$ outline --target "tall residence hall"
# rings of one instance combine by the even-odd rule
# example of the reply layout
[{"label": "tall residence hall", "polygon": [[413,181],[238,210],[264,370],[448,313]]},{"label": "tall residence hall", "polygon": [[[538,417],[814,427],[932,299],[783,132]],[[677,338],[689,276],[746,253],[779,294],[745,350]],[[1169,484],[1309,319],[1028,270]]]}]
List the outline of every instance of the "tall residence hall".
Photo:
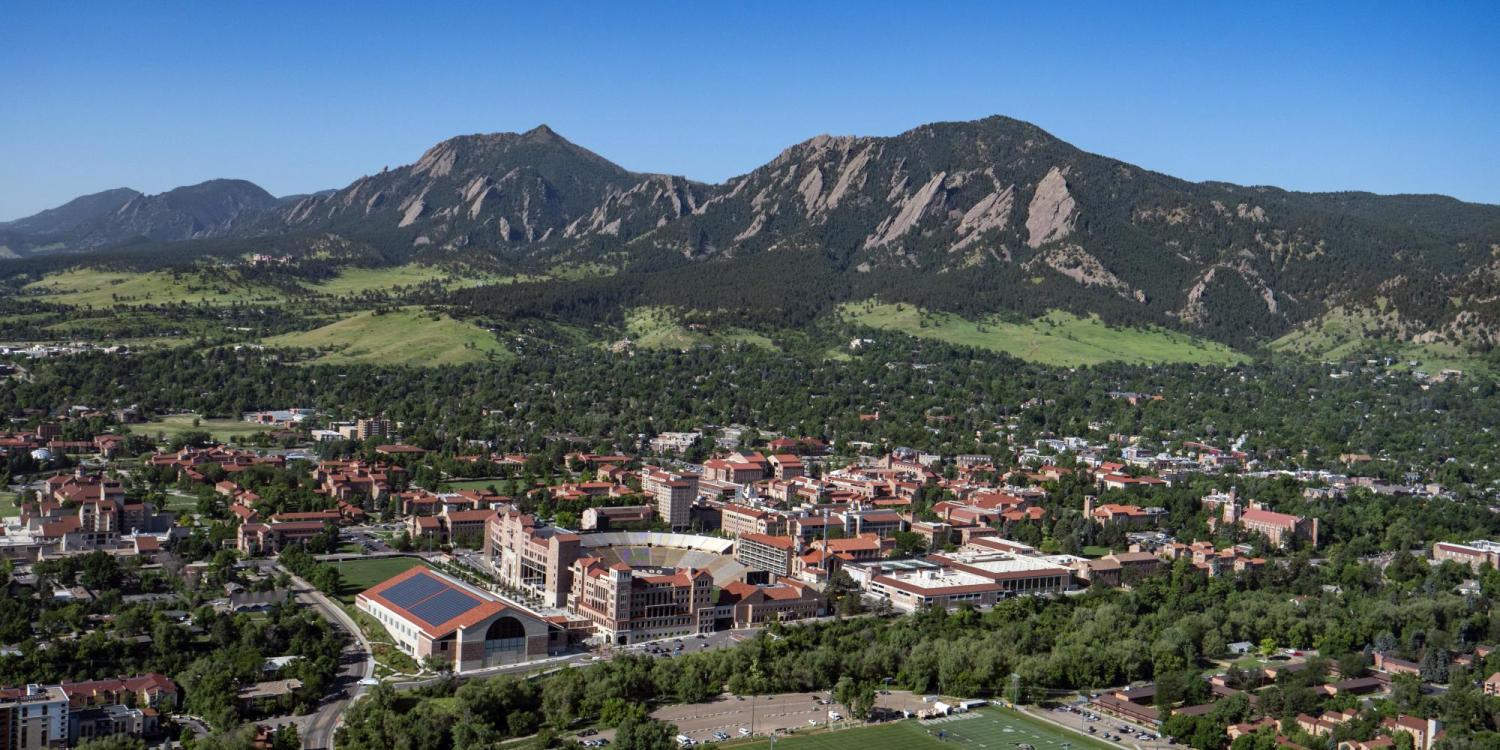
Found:
[{"label": "tall residence hall", "polygon": [[697,498],[699,486],[699,476],[694,474],[680,474],[658,469],[644,472],[641,477],[642,491],[653,499],[658,516],[673,529],[683,529],[689,526],[692,505]]},{"label": "tall residence hall", "polygon": [[541,658],[548,654],[551,637],[548,623],[535,614],[504,603],[492,595],[441,573],[419,565],[357,595],[356,607],[382,623],[402,651],[418,660],[434,656],[452,663],[458,673]]}]

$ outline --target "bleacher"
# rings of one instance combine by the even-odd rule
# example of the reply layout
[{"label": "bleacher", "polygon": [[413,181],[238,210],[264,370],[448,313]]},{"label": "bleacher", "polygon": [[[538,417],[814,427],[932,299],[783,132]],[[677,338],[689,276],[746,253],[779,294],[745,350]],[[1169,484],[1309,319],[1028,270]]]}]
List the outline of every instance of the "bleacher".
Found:
[{"label": "bleacher", "polygon": [[609,562],[623,562],[634,568],[648,570],[667,570],[686,568],[707,570],[714,578],[715,584],[722,585],[742,577],[746,569],[732,558],[733,540],[696,535],[655,532],[605,532],[581,535],[580,540],[587,553]]},{"label": "bleacher", "polygon": [[644,547],[648,548],[663,547],[677,549],[695,550],[720,554],[730,554],[734,544],[733,540],[706,536],[660,532],[602,532],[604,533],[586,534],[580,536],[581,545],[586,548],[607,547]]}]

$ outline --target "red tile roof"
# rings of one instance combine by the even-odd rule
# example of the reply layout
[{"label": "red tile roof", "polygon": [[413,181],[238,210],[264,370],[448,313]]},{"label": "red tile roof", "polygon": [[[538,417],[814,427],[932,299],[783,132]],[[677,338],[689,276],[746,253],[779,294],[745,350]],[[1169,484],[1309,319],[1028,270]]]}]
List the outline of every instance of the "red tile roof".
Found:
[{"label": "red tile roof", "polygon": [[[501,612],[512,609],[501,602],[482,596],[442,575],[418,565],[361,593],[358,597],[373,601],[392,611],[431,638],[440,638],[460,629],[469,627]],[[419,618],[415,617],[410,610],[396,605],[383,596],[384,592],[408,580],[420,576],[424,576],[442,585],[445,590],[456,590],[474,598],[477,605],[444,622],[433,625],[429,625]]]}]

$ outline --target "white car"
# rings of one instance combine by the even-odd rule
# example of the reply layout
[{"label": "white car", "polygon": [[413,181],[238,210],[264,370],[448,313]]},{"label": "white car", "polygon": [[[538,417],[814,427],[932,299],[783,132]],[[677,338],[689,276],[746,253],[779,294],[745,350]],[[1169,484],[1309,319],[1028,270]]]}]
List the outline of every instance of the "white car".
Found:
[{"label": "white car", "polygon": [[748,737],[751,733],[747,727],[741,727],[738,731],[739,735],[744,737]]}]

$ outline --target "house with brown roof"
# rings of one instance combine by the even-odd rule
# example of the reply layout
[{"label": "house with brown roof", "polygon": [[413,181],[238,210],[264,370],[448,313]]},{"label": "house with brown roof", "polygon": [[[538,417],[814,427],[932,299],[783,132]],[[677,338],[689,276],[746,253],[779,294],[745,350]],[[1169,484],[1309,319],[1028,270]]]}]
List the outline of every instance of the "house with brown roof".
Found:
[{"label": "house with brown roof", "polygon": [[803,463],[798,456],[787,453],[773,454],[768,460],[774,477],[783,480],[792,479],[803,476],[805,471]]},{"label": "house with brown roof", "polygon": [[1441,723],[1436,719],[1426,719],[1402,714],[1397,716],[1385,719],[1381,724],[1382,728],[1394,736],[1403,731],[1412,737],[1414,750],[1430,750],[1439,737],[1441,730]]},{"label": "house with brown roof", "polygon": [[1352,709],[1342,711],[1326,711],[1315,717],[1307,714],[1298,714],[1296,720],[1298,727],[1308,734],[1318,737],[1331,735],[1340,725],[1358,718],[1359,713]]},{"label": "house with brown roof", "polygon": [[1416,662],[1391,656],[1383,652],[1376,651],[1373,656],[1373,669],[1386,675],[1407,674],[1420,677],[1421,671],[1419,666]]},{"label": "house with brown roof", "polygon": [[752,584],[738,580],[727,584],[721,589],[718,605],[731,608],[734,628],[756,627],[773,622],[789,622],[821,616],[827,604],[825,598],[813,587],[791,579],[778,578],[769,584]]},{"label": "house with brown roof", "polygon": [[1159,507],[1143,507],[1132,505],[1111,503],[1094,507],[1092,498],[1085,498],[1084,516],[1096,524],[1134,529],[1153,528],[1166,518],[1167,509]]}]

